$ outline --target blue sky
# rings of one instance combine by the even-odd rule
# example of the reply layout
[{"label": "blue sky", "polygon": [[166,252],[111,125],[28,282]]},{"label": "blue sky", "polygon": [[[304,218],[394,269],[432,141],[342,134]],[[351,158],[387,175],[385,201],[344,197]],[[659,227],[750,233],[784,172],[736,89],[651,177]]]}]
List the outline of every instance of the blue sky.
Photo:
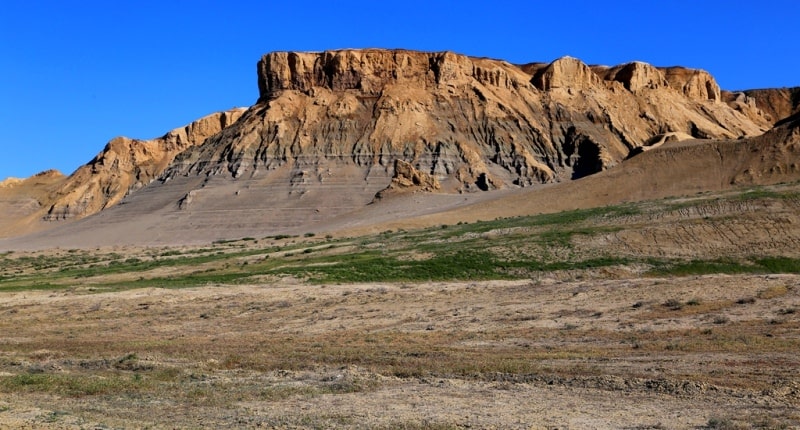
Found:
[{"label": "blue sky", "polygon": [[639,59],[658,66],[681,65],[709,70],[724,89],[800,86],[800,0],[724,1],[708,0],[586,2],[574,1],[404,1],[400,2],[308,0],[302,2],[242,1],[233,2],[171,0],[149,1],[6,0],[0,15],[0,177],[26,177],[51,167],[68,174],[97,154],[111,138],[120,135],[143,139],[152,138],[209,113],[254,103],[258,96],[255,65],[262,54],[277,50],[319,51],[327,49],[377,47],[434,51],[449,50],[470,55],[504,59],[516,63],[551,60],[568,54],[591,64],[617,64]]}]

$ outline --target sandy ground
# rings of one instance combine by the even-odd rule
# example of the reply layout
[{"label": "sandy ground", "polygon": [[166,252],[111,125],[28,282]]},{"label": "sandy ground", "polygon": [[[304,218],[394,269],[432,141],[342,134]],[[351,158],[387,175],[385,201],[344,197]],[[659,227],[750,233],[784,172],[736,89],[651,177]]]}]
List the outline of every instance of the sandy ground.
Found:
[{"label": "sandy ground", "polygon": [[[289,280],[272,284],[199,288],[179,290],[147,289],[95,294],[80,288],[54,292],[0,293],[0,365],[0,428],[440,428],[697,428],[712,423],[765,428],[800,425],[800,360],[796,354],[800,339],[800,276],[710,276],[667,279],[647,278],[596,280],[587,272],[570,280],[547,278],[521,281],[415,284],[306,285]],[[112,388],[90,392],[65,383],[7,385],[21,375],[46,375],[56,381],[119,381]]]}]

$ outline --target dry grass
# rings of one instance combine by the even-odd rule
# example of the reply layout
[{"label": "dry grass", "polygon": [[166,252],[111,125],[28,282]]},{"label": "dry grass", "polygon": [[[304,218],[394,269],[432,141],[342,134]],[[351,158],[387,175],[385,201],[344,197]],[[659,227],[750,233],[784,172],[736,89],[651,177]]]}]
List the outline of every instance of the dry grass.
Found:
[{"label": "dry grass", "polygon": [[[11,334],[0,343],[0,386],[6,400],[0,423],[69,424],[70,419],[138,427],[174,423],[179,427],[235,425],[239,418],[250,424],[309,427],[344,426],[462,426],[469,423],[433,406],[420,420],[409,402],[444,383],[440,399],[456,410],[471,411],[478,398],[526,393],[528,397],[548,386],[565,395],[590,396],[619,392],[658,415],[691,397],[695,415],[682,418],[685,425],[705,425],[714,413],[731,409],[756,412],[763,401],[775,408],[778,421],[792,423],[780,405],[796,405],[800,323],[788,309],[800,306],[796,275],[771,279],[759,276],[716,277],[663,280],[638,279],[533,283],[529,281],[420,284],[309,285],[287,284],[195,288],[186,290],[149,289],[87,295],[80,291],[5,293],[0,331]],[[512,402],[498,410],[520,415],[523,423],[567,415],[525,412]],[[606,417],[605,426],[648,424],[634,415]],[[781,301],[762,298],[740,306],[735,300],[782,288]],[[397,404],[400,412],[373,415],[378,400]],[[152,398],[169,406],[159,415],[148,414]],[[688,297],[676,311],[663,305],[673,297]],[[481,414],[475,423],[500,425],[499,418]],[[48,411],[28,420],[23,412],[33,406]],[[299,404],[313,405],[313,412],[293,409]],[[640,297],[650,297],[649,304],[633,307]],[[724,325],[713,322],[721,314],[730,318]],[[347,409],[337,406],[336,398],[348,399]]]},{"label": "dry grass", "polygon": [[[673,202],[665,201],[457,225],[344,239],[318,236],[251,238],[199,247],[167,248],[124,248],[4,253],[0,260],[0,427],[55,428],[195,428],[199,427],[348,428],[520,428],[541,427],[614,428],[702,428],[799,426],[800,291],[795,222],[777,222],[798,216],[791,199],[761,194],[742,199],[711,201],[713,196],[699,196],[669,210]],[[773,228],[783,229],[779,240],[771,236]]]}]

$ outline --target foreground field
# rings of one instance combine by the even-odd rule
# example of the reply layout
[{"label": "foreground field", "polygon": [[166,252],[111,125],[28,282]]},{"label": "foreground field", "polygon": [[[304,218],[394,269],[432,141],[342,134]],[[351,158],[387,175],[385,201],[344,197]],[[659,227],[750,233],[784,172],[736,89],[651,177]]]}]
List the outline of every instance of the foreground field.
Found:
[{"label": "foreground field", "polygon": [[3,293],[0,368],[0,424],[16,428],[244,427],[481,428],[688,428],[720,423],[772,428],[800,424],[799,335],[800,277],[793,275],[769,276],[741,275],[589,281],[496,281],[424,284],[272,285],[191,288],[183,290],[147,289],[87,295],[76,291]]},{"label": "foreground field", "polygon": [[131,248],[5,253],[0,259],[0,428],[493,428],[790,428],[800,426],[800,276],[797,184],[732,193],[456,225],[411,231],[388,231],[371,237],[285,237],[251,238],[194,248]]}]

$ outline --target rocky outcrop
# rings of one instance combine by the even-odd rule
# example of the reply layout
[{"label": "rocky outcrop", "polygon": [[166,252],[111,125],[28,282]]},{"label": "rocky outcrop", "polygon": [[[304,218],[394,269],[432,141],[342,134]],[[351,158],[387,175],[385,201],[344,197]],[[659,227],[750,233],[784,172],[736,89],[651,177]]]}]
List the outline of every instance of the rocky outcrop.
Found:
[{"label": "rocky outcrop", "polygon": [[586,65],[579,60],[571,57],[563,57],[556,60],[547,66],[538,71],[533,77],[532,82],[539,90],[548,91],[555,89],[585,89],[595,87],[600,85],[601,81],[600,77]]},{"label": "rocky outcrop", "polygon": [[[156,202],[146,208],[198,220],[228,211],[260,217],[269,212],[273,225],[291,226],[345,214],[372,201],[374,195],[414,192],[467,193],[568,181],[607,170],[647,147],[663,146],[675,139],[739,139],[760,135],[772,125],[764,116],[747,114],[730,104],[720,102],[719,86],[707,72],[682,68],[657,68],[639,61],[612,67],[588,66],[576,58],[564,57],[549,63],[531,63],[519,66],[504,61],[469,57],[450,52],[366,49],[308,53],[278,52],[267,54],[257,63],[259,98],[251,108],[212,115],[153,140],[113,139],[96,158],[67,178],[53,182],[25,208],[37,211],[38,218],[50,221],[79,218],[113,206],[127,196],[126,204],[110,212],[121,214],[144,201]],[[740,102],[752,108],[753,102],[745,98]],[[252,222],[242,214],[239,224]]]},{"label": "rocky outcrop", "polygon": [[687,97],[693,100],[700,101],[708,101],[706,100],[719,101],[721,98],[721,90],[715,79],[707,71],[680,67],[669,67],[662,69],[665,77],[671,87],[681,92]]},{"label": "rocky outcrop", "polygon": [[389,195],[394,194],[414,192],[433,192],[439,190],[441,187],[437,179],[431,175],[420,171],[411,164],[399,159],[395,161],[394,172],[391,182],[388,187],[376,194],[376,199],[381,199]]},{"label": "rocky outcrop", "polygon": [[305,173],[302,183],[292,180],[290,185],[304,189],[357,167],[363,178],[386,181],[381,188],[389,186],[397,159],[438,180],[445,192],[467,192],[561,181],[585,176],[612,167],[655,137],[667,133],[681,133],[698,138],[734,138],[757,135],[768,127],[745,118],[726,105],[718,102],[719,88],[707,72],[680,68],[660,69],[638,62],[601,70],[591,68],[575,58],[565,57],[548,64],[532,63],[519,67],[500,60],[472,58],[450,52],[435,53],[368,49],[309,53],[281,52],[266,54],[258,64],[259,102],[248,111],[239,122],[203,144],[181,153],[164,173],[163,182],[179,176],[228,174],[237,179],[265,177],[285,168]]},{"label": "rocky outcrop", "polygon": [[655,89],[664,88],[669,85],[662,71],[655,67],[645,63],[638,61],[610,68],[594,67],[595,72],[601,74],[605,80],[621,82],[627,90],[634,92],[640,91],[644,89]]},{"label": "rocky outcrop", "polygon": [[314,90],[324,89],[336,92],[354,90],[365,96],[378,96],[387,84],[410,84],[417,88],[428,89],[436,85],[457,85],[473,79],[489,85],[508,87],[515,85],[524,85],[527,79],[517,74],[517,81],[502,67],[498,67],[491,62],[472,59],[449,52],[429,53],[401,50],[386,50],[369,49],[357,50],[328,51],[319,53],[275,52],[266,55],[258,62],[258,77],[260,100],[268,100],[286,90],[296,91],[309,95],[314,95]]},{"label": "rocky outcrop", "polygon": [[800,112],[800,87],[794,87],[792,88],[758,89],[732,92],[728,91],[722,91],[721,96],[723,101],[738,111],[756,120],[762,120],[772,124],[790,116],[795,113]]},{"label": "rocky outcrop", "polygon": [[88,163],[78,169],[56,190],[52,194],[46,203],[49,208],[43,219],[50,221],[81,217],[95,213],[118,202],[129,193],[147,184],[157,177],[173,160],[176,155],[190,147],[201,143],[207,138],[219,132],[233,123],[242,115],[245,109],[235,109],[230,111],[215,113],[202,118],[184,127],[177,128],[158,138],[150,140],[142,140],[119,137],[112,139],[100,153]]}]

